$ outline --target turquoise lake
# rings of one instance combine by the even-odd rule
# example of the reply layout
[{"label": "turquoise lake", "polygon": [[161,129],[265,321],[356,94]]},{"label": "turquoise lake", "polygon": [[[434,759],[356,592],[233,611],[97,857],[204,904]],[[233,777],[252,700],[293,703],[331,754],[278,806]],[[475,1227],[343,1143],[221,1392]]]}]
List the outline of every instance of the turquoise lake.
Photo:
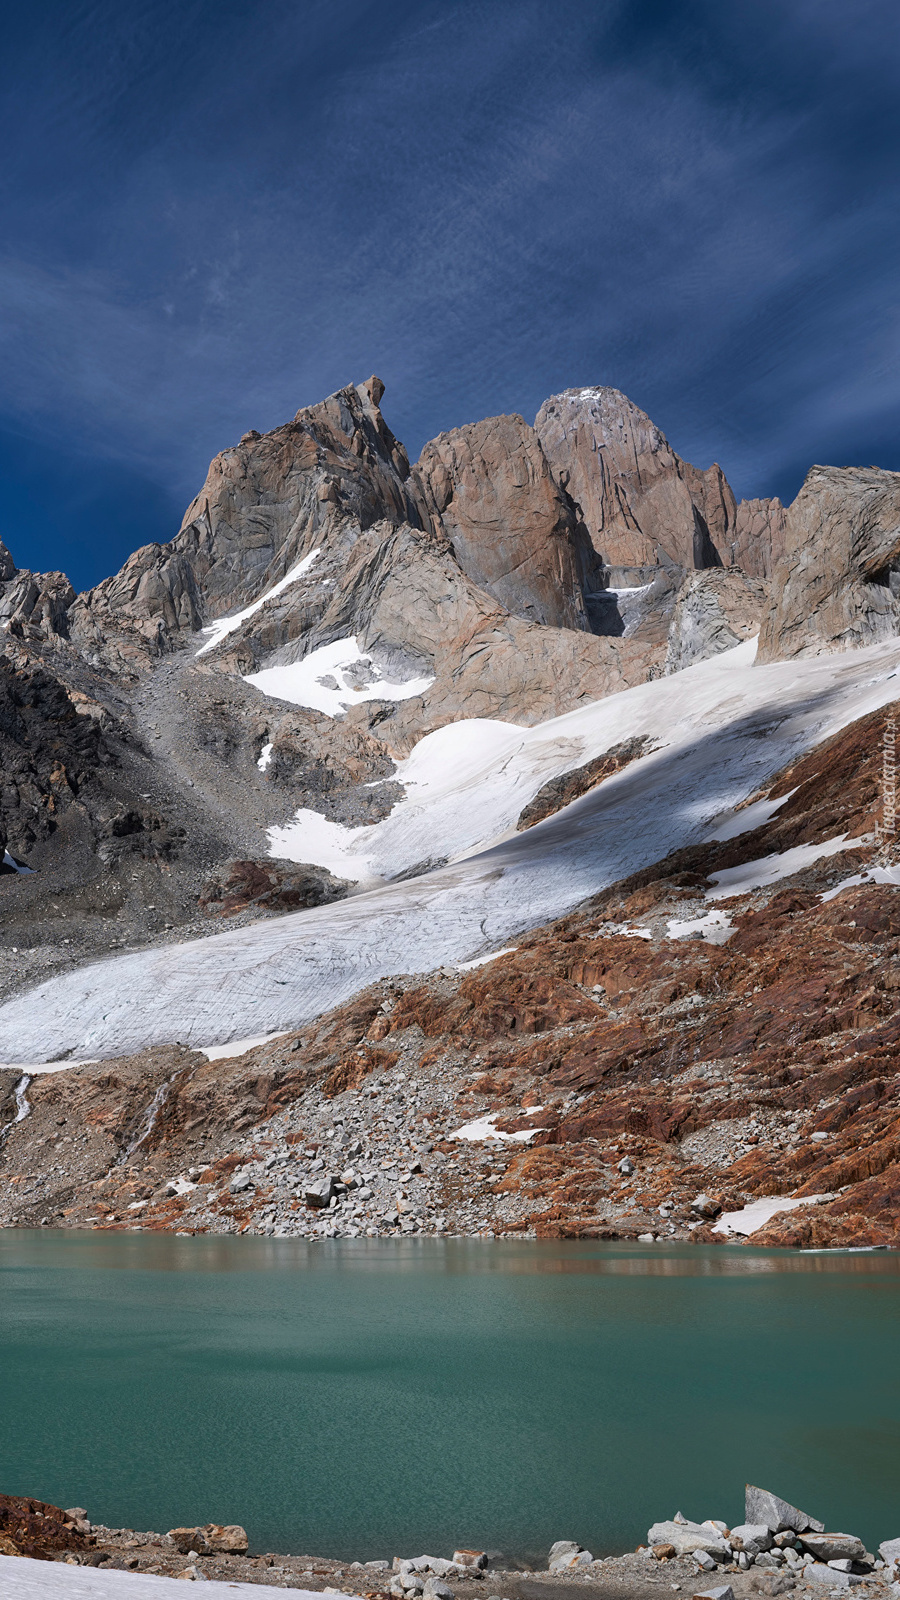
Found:
[{"label": "turquoise lake", "polygon": [[66,1505],[84,1505],[95,1522],[154,1529],[211,1521],[244,1523],[254,1548],[352,1558],[450,1552],[459,1543],[526,1557],[543,1556],[556,1538],[575,1538],[600,1555],[640,1543],[651,1520],[674,1514],[741,1520],[744,1480],[760,1483],[869,1544],[900,1535],[900,1262],[896,1255],[461,1240],[301,1241],[11,1230],[0,1234],[0,1488]]}]

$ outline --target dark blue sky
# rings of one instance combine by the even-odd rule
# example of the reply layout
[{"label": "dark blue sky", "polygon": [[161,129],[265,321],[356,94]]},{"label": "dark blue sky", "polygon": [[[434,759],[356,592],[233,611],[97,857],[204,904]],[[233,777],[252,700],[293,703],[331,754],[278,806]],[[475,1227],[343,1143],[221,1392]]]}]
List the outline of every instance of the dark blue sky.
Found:
[{"label": "dark blue sky", "polygon": [[900,466],[900,27],[894,0],[416,0],[44,0],[4,10],[0,94],[2,233],[0,237],[0,531],[20,565],[64,568],[79,587],[113,571],[138,543],[171,537],[212,456],[251,426],[265,431],[340,386],[377,370],[387,385],[384,413],[413,456],[435,432],[502,410],[532,416],[546,395],[573,384],[612,383],[649,411],[681,453],[703,467],[718,458],[738,494],[795,493],[811,461]]}]

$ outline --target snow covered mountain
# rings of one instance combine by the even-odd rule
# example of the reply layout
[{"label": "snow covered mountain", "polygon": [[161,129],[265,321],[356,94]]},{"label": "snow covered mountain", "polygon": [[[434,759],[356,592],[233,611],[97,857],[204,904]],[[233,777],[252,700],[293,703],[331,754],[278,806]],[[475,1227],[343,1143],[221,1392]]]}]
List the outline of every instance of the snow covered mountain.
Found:
[{"label": "snow covered mountain", "polygon": [[900,1214],[896,993],[900,868],[877,830],[884,812],[882,753],[900,683],[900,474],[815,466],[794,503],[736,502],[721,471],[683,463],[647,417],[613,389],[572,389],[545,402],[531,428],[519,417],[492,418],[434,439],[413,467],[384,421],[374,377],[219,455],[172,542],[139,549],[116,576],[77,596],[63,575],[23,572],[0,546],[0,918],[0,1222],[266,1231],[319,1236],[442,1231],[710,1239],[765,1215],[767,1243],[896,1244]]},{"label": "snow covered mountain", "polygon": [[[398,971],[425,942],[435,960],[454,959],[569,905],[700,829],[715,810],[739,802],[807,740],[876,702],[859,688],[870,666],[830,652],[892,641],[900,632],[900,476],[873,470],[814,468],[795,504],[736,502],[720,469],[683,463],[651,421],[618,391],[585,387],[548,399],[531,427],[519,417],[496,417],[437,437],[413,467],[382,417],[379,379],[337,393],[266,436],[251,433],[215,459],[174,540],[137,551],[117,575],[77,597],[62,574],[32,575],[0,549],[0,732],[4,773],[0,826],[5,854],[0,1056],[116,1048],[116,1027],[90,1020],[93,1006],[110,1015],[83,963],[127,949],[158,953],[122,958],[154,974],[152,1003],[133,997],[147,1020],[141,1041],[210,1033],[203,1004],[191,1018],[169,1005],[169,974],[233,958],[254,1001],[215,1002],[217,1035],[280,1025],[346,994],[371,969]],[[579,813],[580,854],[548,824],[512,839],[520,813],[549,782],[560,803],[599,782]],[[263,1001],[254,953],[315,943],[317,978],[299,984],[296,1006],[278,977]],[[620,802],[629,809],[599,850],[584,820]],[[40,1026],[23,1030],[33,984],[43,980]],[[423,909],[449,896],[467,907],[431,922]],[[404,931],[390,947],[377,931],[382,914]],[[370,928],[359,890],[379,893]],[[235,931],[198,945],[224,918]],[[758,632],[767,667],[749,665]],[[344,953],[329,955],[326,926]],[[824,708],[808,727],[808,702]]]}]

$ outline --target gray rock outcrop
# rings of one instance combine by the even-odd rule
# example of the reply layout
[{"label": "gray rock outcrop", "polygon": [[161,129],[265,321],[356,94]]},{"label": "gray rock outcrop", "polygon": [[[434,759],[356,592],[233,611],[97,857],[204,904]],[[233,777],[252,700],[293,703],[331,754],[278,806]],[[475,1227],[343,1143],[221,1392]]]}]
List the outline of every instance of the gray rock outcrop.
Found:
[{"label": "gray rock outcrop", "polygon": [[783,554],[772,581],[772,601],[760,636],[760,660],[771,660],[870,645],[900,633],[900,474],[871,468],[840,468],[813,466],[785,517]]},{"label": "gray rock outcrop", "polygon": [[731,648],[758,633],[768,605],[767,585],[735,568],[711,569],[688,574],[679,590],[668,634],[668,647],[665,666],[666,673],[676,672]]}]

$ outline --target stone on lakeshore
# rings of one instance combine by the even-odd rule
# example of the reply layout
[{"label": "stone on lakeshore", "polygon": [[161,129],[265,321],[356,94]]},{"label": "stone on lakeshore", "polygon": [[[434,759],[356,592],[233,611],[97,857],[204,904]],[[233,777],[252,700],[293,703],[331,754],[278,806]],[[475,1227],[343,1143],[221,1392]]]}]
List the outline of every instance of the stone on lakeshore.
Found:
[{"label": "stone on lakeshore", "polygon": [[199,1530],[204,1536],[210,1551],[217,1554],[246,1554],[248,1549],[248,1535],[241,1525],[219,1525],[209,1524]]},{"label": "stone on lakeshore", "polygon": [[781,1551],[773,1550],[756,1553],[753,1559],[757,1566],[765,1568],[780,1568],[784,1559]]},{"label": "stone on lakeshore", "polygon": [[562,1553],[551,1560],[549,1564],[549,1571],[556,1573],[576,1569],[590,1565],[593,1561],[593,1556],[588,1550],[580,1549],[573,1552]]},{"label": "stone on lakeshore", "polygon": [[702,1549],[697,1549],[692,1552],[694,1561],[699,1568],[704,1571],[710,1571],[714,1570],[716,1563],[712,1556]]},{"label": "stone on lakeshore", "polygon": [[487,1566],[487,1556],[485,1552],[465,1549],[458,1549],[454,1551],[452,1559],[455,1564],[463,1568],[481,1570]]},{"label": "stone on lakeshore", "polygon": [[818,1560],[826,1563],[833,1560],[845,1558],[854,1561],[864,1560],[866,1555],[865,1545],[861,1539],[848,1534],[824,1532],[804,1533],[802,1540],[803,1547]]},{"label": "stone on lakeshore", "polygon": [[879,1554],[888,1567],[900,1561],[900,1537],[888,1540],[882,1541],[879,1547]]},{"label": "stone on lakeshore", "polygon": [[862,1576],[836,1571],[822,1562],[812,1562],[804,1570],[803,1577],[806,1582],[814,1582],[841,1588],[854,1586],[866,1581]]},{"label": "stone on lakeshore", "polygon": [[672,1543],[664,1542],[652,1546],[652,1554],[658,1560],[667,1560],[677,1557],[677,1551]]},{"label": "stone on lakeshore", "polygon": [[306,1186],[303,1192],[304,1202],[309,1209],[323,1209],[327,1208],[334,1194],[334,1188],[333,1179],[329,1178]]},{"label": "stone on lakeshore", "polygon": [[198,1527],[186,1527],[170,1529],[167,1536],[171,1539],[180,1553],[186,1555],[192,1552],[199,1554],[209,1553],[210,1549],[204,1530]]},{"label": "stone on lakeshore", "polygon": [[252,1186],[252,1179],[248,1173],[244,1172],[236,1175],[231,1181],[229,1186],[231,1194],[236,1194],[244,1192]]},{"label": "stone on lakeshore", "polygon": [[774,1532],[790,1529],[801,1534],[808,1530],[824,1532],[824,1524],[766,1490],[747,1484],[745,1488],[745,1519],[747,1523],[763,1523]]},{"label": "stone on lakeshore", "polygon": [[731,1585],[723,1585],[714,1587],[696,1594],[692,1600],[734,1600],[733,1591]]},{"label": "stone on lakeshore", "polygon": [[730,1533],[730,1540],[733,1548],[745,1551],[749,1554],[757,1555],[761,1552],[771,1550],[773,1543],[773,1535],[766,1523],[751,1523],[747,1522],[733,1527]]},{"label": "stone on lakeshore", "polygon": [[844,1572],[849,1572],[853,1570],[854,1562],[846,1557],[827,1561],[827,1565],[835,1571]]},{"label": "stone on lakeshore", "polygon": [[551,1563],[560,1556],[576,1554],[581,1548],[576,1542],[561,1540],[555,1542],[551,1547],[548,1558],[548,1562]]},{"label": "stone on lakeshore", "polygon": [[424,1594],[425,1600],[453,1600],[453,1591],[443,1578],[436,1576],[431,1576],[424,1581]]},{"label": "stone on lakeshore", "polygon": [[634,1162],[627,1155],[618,1163],[617,1170],[627,1176],[633,1174],[635,1170]]},{"label": "stone on lakeshore", "polygon": [[656,1544],[665,1543],[673,1544],[678,1555],[691,1555],[697,1552],[706,1553],[720,1560],[728,1559],[731,1552],[723,1536],[699,1525],[682,1520],[657,1522],[648,1530],[647,1545],[651,1547]]}]

